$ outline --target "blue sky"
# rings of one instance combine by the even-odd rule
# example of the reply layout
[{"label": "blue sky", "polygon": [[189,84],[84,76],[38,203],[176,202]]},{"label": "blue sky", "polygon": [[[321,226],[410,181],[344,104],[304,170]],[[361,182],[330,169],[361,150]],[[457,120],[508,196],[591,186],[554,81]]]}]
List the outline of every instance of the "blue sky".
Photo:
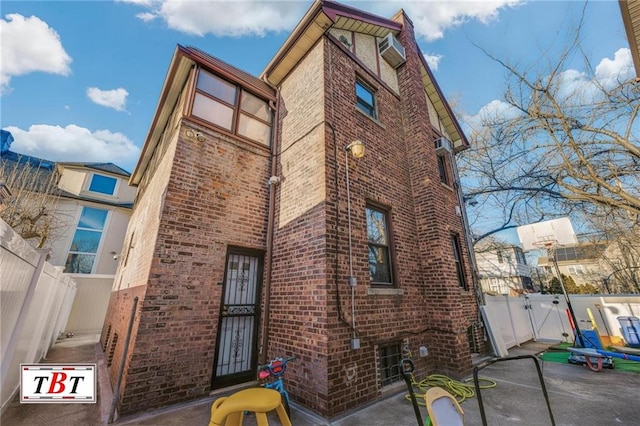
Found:
[{"label": "blue sky", "polygon": [[[192,45],[255,75],[260,73],[310,5],[312,1],[250,1],[123,0],[119,1],[3,1],[0,16],[1,53],[1,127],[12,132],[15,138],[12,150],[56,161],[98,161],[113,162],[130,171],[134,168],[151,121],[166,72],[176,44]],[[515,0],[467,1],[349,1],[345,3],[388,18],[403,7],[414,23],[419,42],[445,95],[453,100],[462,121],[469,121],[501,97],[505,79],[503,70],[478,49],[477,45],[509,61],[523,65],[535,64],[546,51],[552,54],[564,45],[567,31],[578,22],[584,3],[575,1],[521,1]],[[617,0],[590,2],[587,6],[582,42],[594,64],[612,74],[631,67],[631,61]]]}]

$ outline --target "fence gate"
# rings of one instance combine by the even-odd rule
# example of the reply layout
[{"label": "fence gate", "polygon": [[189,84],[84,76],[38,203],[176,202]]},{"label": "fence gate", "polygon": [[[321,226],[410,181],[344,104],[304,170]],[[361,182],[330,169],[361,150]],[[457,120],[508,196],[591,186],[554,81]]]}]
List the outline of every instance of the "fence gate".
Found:
[{"label": "fence gate", "polygon": [[217,337],[215,367],[212,380],[212,388],[218,388],[247,381],[253,379],[257,361],[257,338],[259,314],[260,292],[262,281],[262,266],[263,258],[262,254],[247,250],[229,248],[227,256],[222,303],[220,311],[219,327]]}]

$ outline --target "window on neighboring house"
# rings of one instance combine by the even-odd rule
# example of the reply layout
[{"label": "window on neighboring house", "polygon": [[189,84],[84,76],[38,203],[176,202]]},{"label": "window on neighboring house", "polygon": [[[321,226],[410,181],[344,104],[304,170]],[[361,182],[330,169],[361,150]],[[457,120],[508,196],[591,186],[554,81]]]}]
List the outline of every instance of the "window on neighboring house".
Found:
[{"label": "window on neighboring house", "polygon": [[84,207],[69,251],[64,272],[69,273],[75,273],[88,274],[92,273],[99,245],[106,221],[108,211],[106,210]]},{"label": "window on neighboring house", "polygon": [[118,179],[94,173],[92,176],[91,182],[89,187],[89,191],[109,195],[114,195],[117,182]]},{"label": "window on neighboring house", "polygon": [[380,367],[380,371],[382,386],[386,386],[402,380],[402,378],[399,364],[401,360],[401,349],[399,343],[396,343],[379,347]]},{"label": "window on neighboring house", "polygon": [[526,259],[523,251],[519,248],[515,248],[516,258],[518,263],[524,265],[526,265]]},{"label": "window on neighboring house", "polygon": [[569,265],[568,268],[569,274],[574,275],[584,275],[584,270],[582,265]]},{"label": "window on neighboring house", "polygon": [[375,92],[357,80],[355,84],[356,100],[356,104],[359,109],[366,114],[373,118],[377,118],[376,109],[375,96]]},{"label": "window on neighboring house", "polygon": [[439,177],[442,183],[449,185],[450,184],[449,179],[447,172],[447,165],[446,158],[443,156],[437,156]]},{"label": "window on neighboring house", "polygon": [[468,286],[465,275],[460,240],[459,236],[456,234],[452,234],[451,237],[452,247],[453,251],[458,283],[461,288],[468,290]]},{"label": "window on neighboring house", "polygon": [[499,263],[503,263],[503,256],[501,251],[498,251],[497,254],[498,261]]},{"label": "window on neighboring house", "polygon": [[239,87],[222,79],[217,76],[206,71],[200,69],[192,110],[192,114],[226,130],[265,145],[269,146],[271,141],[271,132],[272,114],[267,102],[259,98]]},{"label": "window on neighboring house", "polygon": [[367,206],[366,211],[367,232],[370,279],[371,283],[380,284],[393,284],[392,275],[390,247],[390,242],[388,228],[388,212],[376,207]]}]

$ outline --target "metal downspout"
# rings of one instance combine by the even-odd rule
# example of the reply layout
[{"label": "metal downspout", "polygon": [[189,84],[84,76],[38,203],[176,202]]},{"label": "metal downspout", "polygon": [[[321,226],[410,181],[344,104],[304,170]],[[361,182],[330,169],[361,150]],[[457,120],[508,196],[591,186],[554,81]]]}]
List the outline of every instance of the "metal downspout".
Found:
[{"label": "metal downspout", "polygon": [[275,108],[276,112],[272,135],[273,147],[271,157],[271,166],[269,183],[269,205],[267,229],[267,261],[265,266],[264,303],[262,318],[263,329],[261,337],[259,360],[259,364],[265,364],[267,358],[270,308],[271,286],[273,255],[273,240],[275,221],[275,193],[277,181],[270,179],[276,176],[277,159],[279,120],[280,116],[279,109],[281,97],[279,88],[275,88],[276,92],[276,99]]}]

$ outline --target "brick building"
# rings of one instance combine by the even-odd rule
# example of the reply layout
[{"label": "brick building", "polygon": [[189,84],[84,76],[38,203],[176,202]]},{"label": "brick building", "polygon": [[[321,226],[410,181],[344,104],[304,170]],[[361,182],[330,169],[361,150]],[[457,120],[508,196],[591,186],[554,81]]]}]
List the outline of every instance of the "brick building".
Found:
[{"label": "brick building", "polygon": [[[153,121],[131,183],[138,186],[138,195],[101,339],[108,361],[112,385],[116,383],[126,349],[118,406],[121,415],[209,395],[212,390],[253,380],[258,363],[277,355],[298,357],[287,372],[287,386],[294,400],[328,418],[371,401],[399,384],[398,359],[411,350],[419,377],[437,372],[460,377],[472,371],[471,353],[481,351],[483,341],[478,310],[451,153],[468,147],[466,140],[415,41],[412,23],[402,10],[388,20],[334,2],[316,1],[258,79],[194,48],[178,46],[169,68]],[[360,143],[365,144],[364,156],[358,158]],[[429,354],[420,358],[419,347],[425,347]]]}]

